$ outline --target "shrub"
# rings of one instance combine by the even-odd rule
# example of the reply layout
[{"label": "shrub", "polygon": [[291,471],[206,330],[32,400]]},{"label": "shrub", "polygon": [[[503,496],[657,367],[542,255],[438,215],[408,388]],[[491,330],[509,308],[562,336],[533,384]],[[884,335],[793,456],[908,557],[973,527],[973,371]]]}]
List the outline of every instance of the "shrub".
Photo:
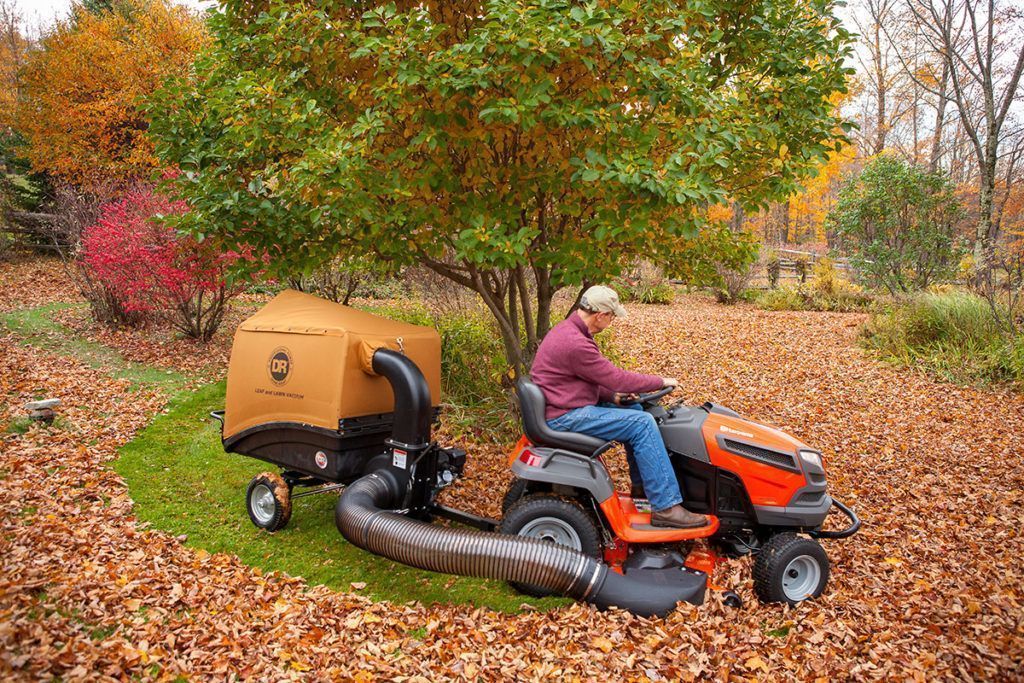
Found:
[{"label": "shrub", "polygon": [[630,302],[646,304],[671,304],[675,298],[675,292],[672,286],[666,282],[658,283],[643,283],[632,286],[626,286],[618,291],[624,302]]},{"label": "shrub", "polygon": [[673,287],[665,278],[661,270],[649,262],[639,261],[628,272],[614,281],[613,287],[619,295],[622,302],[627,303],[658,304],[669,304],[673,302],[675,294]]},{"label": "shrub", "polygon": [[718,274],[721,282],[713,290],[717,302],[725,304],[733,304],[740,300],[753,276],[753,269],[748,266],[738,269],[729,268],[718,266]]},{"label": "shrub", "polygon": [[767,290],[759,295],[756,301],[757,306],[764,309],[776,311],[791,310],[798,311],[807,310],[804,297],[798,287],[794,285],[784,285],[777,288]]},{"label": "shrub", "polygon": [[861,336],[866,346],[885,358],[904,365],[921,365],[944,378],[965,381],[978,380],[1024,384],[1024,336],[1005,338],[988,302],[972,293],[961,291],[925,292],[911,298],[893,302],[886,310],[875,315],[862,329]]},{"label": "shrub", "polygon": [[146,188],[131,191],[125,198],[103,206],[99,221],[83,230],[80,257],[86,271],[114,301],[113,305],[127,313],[142,316],[155,315],[164,316],[186,336],[208,341],[222,322],[228,299],[236,292],[225,283],[226,268],[239,256],[233,253],[219,254],[209,242],[200,242],[180,235],[168,224],[155,218],[187,212],[186,203],[168,199]]},{"label": "shrub", "polygon": [[845,312],[863,311],[869,309],[873,302],[873,297],[864,291],[861,287],[846,280],[835,266],[831,259],[821,258],[809,269],[810,276],[807,282],[796,285],[787,284],[761,293],[756,302],[759,307],[771,310],[807,310]]},{"label": "shrub", "polygon": [[351,254],[337,259],[332,263],[316,270],[310,274],[290,279],[289,283],[291,287],[347,306],[353,296],[360,296],[385,299],[396,298],[404,293],[403,284],[397,279],[394,266],[361,254]]},{"label": "shrub", "polygon": [[844,186],[835,208],[826,219],[826,228],[833,231],[852,254],[852,261],[869,281],[894,293],[921,290],[933,282],[951,277],[962,249],[954,238],[957,223],[963,214],[952,184],[944,175],[928,173],[893,157],[881,156],[870,162],[859,175]]}]

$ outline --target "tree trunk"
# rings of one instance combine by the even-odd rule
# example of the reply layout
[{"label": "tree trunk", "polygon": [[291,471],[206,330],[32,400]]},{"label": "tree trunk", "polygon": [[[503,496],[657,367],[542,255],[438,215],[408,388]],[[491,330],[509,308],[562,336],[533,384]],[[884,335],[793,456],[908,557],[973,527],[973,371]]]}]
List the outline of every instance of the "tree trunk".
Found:
[{"label": "tree trunk", "polygon": [[788,197],[782,206],[782,215],[781,228],[782,244],[788,244],[790,232],[790,201]]},{"label": "tree trunk", "polygon": [[949,73],[949,63],[944,58],[941,78],[939,83],[937,109],[934,130],[934,135],[929,162],[929,173],[935,173],[938,171],[941,158],[942,146],[942,138],[946,105],[946,93],[948,85]]},{"label": "tree trunk", "polygon": [[991,230],[993,213],[993,202],[995,173],[994,164],[995,160],[993,156],[990,162],[980,169],[981,176],[979,186],[979,214],[976,226],[973,254],[976,285],[983,288],[991,277],[990,261],[992,244]]},{"label": "tree trunk", "polygon": [[873,45],[875,60],[876,100],[877,99],[875,137],[873,147],[873,154],[880,154],[885,148],[887,130],[886,119],[886,112],[887,86],[884,69],[882,63],[881,27],[882,17],[880,16],[875,19],[874,28]]}]

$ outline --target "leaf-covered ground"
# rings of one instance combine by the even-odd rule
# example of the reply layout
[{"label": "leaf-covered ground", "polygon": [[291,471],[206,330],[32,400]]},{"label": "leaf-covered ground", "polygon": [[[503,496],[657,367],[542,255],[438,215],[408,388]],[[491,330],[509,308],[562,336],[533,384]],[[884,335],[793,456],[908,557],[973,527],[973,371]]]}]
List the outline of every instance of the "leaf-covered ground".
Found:
[{"label": "leaf-covered ground", "polygon": [[[119,448],[167,401],[166,388],[140,386],[55,352],[22,345],[16,336],[0,332],[5,369],[0,375],[0,425],[20,413],[23,402],[42,396],[63,398],[61,425],[3,436],[0,481],[0,678],[84,680],[142,678],[365,679],[509,678],[660,679],[1023,679],[1024,633],[1022,582],[1024,543],[1024,397],[937,383],[918,373],[881,366],[855,347],[857,315],[770,312],[722,307],[691,296],[673,307],[631,307],[634,315],[620,326],[616,342],[646,370],[677,376],[687,401],[717,400],[755,419],[771,422],[825,451],[831,493],[856,507],[866,527],[851,540],[827,542],[834,578],[823,598],[795,609],[755,604],[746,560],[727,563],[715,579],[739,591],[747,603],[741,612],[721,606],[714,595],[702,608],[683,606],[666,620],[647,620],[580,606],[511,615],[462,606],[381,603],[247,567],[230,554],[209,554],[134,521],[129,493],[109,464]],[[467,478],[450,497],[454,503],[493,514],[507,475],[501,447],[473,449]],[[14,285],[0,297],[4,311],[73,296],[56,288],[51,295],[19,299]],[[0,266],[0,282],[16,280],[9,266]]]}]

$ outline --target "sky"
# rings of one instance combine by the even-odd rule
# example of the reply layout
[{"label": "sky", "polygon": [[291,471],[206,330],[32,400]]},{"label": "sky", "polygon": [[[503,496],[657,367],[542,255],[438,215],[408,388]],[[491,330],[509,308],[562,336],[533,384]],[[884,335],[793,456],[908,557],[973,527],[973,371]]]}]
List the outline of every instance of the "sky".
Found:
[{"label": "sky", "polygon": [[[51,24],[54,18],[62,18],[68,16],[72,0],[14,0],[14,5],[19,9],[21,14],[25,19],[28,26],[45,26]],[[180,4],[195,8],[201,8],[215,5],[215,0],[175,0]]]}]

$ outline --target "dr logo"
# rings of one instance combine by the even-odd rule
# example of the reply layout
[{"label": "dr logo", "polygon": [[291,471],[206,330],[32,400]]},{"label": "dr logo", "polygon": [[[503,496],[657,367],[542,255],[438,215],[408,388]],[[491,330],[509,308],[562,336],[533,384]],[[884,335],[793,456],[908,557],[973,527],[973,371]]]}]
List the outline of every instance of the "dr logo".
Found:
[{"label": "dr logo", "polygon": [[268,364],[268,369],[270,377],[273,383],[277,385],[281,385],[287,382],[290,374],[292,364],[289,351],[285,348],[281,347],[274,350]]}]

